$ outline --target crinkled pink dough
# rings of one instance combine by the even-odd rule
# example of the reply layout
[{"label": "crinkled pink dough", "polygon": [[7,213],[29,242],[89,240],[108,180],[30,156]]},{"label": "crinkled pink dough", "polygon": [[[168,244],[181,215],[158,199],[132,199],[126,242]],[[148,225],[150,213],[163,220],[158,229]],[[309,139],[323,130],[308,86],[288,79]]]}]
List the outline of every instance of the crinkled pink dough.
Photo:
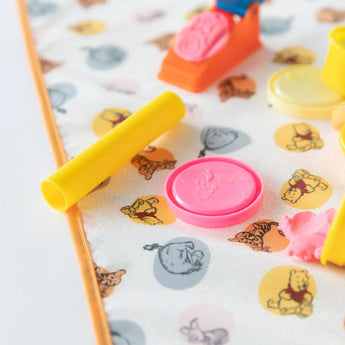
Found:
[{"label": "crinkled pink dough", "polygon": [[230,31],[228,20],[223,14],[217,12],[207,11],[197,16],[178,33],[174,45],[174,50],[178,56],[185,60],[193,62],[199,62],[211,57],[221,50],[226,43],[229,37]]},{"label": "crinkled pink dough", "polygon": [[306,211],[297,213],[290,218],[284,214],[279,224],[278,229],[284,232],[286,238],[290,240],[290,243],[287,249],[287,253],[290,257],[294,255],[305,261],[316,261],[320,259],[324,243],[336,211],[335,209],[329,209],[318,215],[316,215],[310,211]]}]

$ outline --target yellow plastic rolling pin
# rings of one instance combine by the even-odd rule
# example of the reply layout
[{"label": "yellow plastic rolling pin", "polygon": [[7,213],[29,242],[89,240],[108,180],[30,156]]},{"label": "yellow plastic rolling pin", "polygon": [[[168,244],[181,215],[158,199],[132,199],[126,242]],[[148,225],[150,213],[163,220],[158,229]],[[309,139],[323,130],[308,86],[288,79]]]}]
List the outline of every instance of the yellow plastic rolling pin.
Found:
[{"label": "yellow plastic rolling pin", "polygon": [[61,211],[65,211],[96,187],[120,168],[134,156],[162,134],[175,125],[185,116],[185,107],[181,99],[175,94],[171,92],[164,92],[140,110],[128,118],[113,129],[91,146],[64,165],[52,175],[42,182],[41,187],[42,194],[47,202],[55,209]]}]

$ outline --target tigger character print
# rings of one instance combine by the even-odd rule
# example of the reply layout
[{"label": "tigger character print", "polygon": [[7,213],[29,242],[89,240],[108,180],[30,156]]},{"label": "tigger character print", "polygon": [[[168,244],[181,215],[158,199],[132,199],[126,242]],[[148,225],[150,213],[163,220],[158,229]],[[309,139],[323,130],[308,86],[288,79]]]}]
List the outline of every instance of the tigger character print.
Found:
[{"label": "tigger character print", "polygon": [[320,177],[312,174],[307,170],[303,169],[299,169],[294,172],[291,179],[286,183],[283,186],[281,193],[281,197],[283,201],[292,206],[301,209],[312,209],[320,206],[329,199],[332,193],[332,189],[328,182],[324,180]]},{"label": "tigger character print", "polygon": [[309,151],[313,149],[319,149],[323,148],[324,144],[323,140],[320,137],[319,131],[313,126],[303,122],[304,123],[293,123],[287,124],[281,127],[276,131],[274,139],[277,145],[285,150],[294,152],[299,153],[303,153]]},{"label": "tigger character print", "polygon": [[285,237],[283,232],[278,230],[278,222],[270,220],[261,220],[251,224],[243,231],[236,234],[234,238],[229,238],[228,241],[242,243],[250,247],[255,251],[271,252],[275,252],[280,251],[284,249],[288,246],[289,242]]},{"label": "tigger character print", "polygon": [[95,273],[96,273],[97,282],[99,286],[101,297],[104,298],[110,296],[114,290],[115,286],[119,285],[122,281],[121,277],[126,273],[126,271],[122,269],[115,272],[110,273],[106,270],[105,269],[94,264]]},{"label": "tigger character print", "polygon": [[131,205],[122,207],[120,210],[123,214],[128,216],[131,220],[141,224],[154,225],[160,225],[173,223],[177,219],[171,212],[168,208],[166,201],[164,197],[156,196],[147,196],[145,197],[141,197],[136,199]]},{"label": "tigger character print", "polygon": [[223,102],[232,97],[238,97],[248,99],[254,95],[256,91],[256,84],[254,80],[250,78],[245,75],[238,76],[232,76],[227,78],[223,80],[219,83],[218,88],[219,95],[221,102]]},{"label": "tigger character print", "polygon": [[135,156],[131,160],[132,165],[138,169],[139,174],[144,176],[146,180],[150,180],[155,172],[167,169],[171,170],[175,168],[176,161],[171,153],[165,149],[157,148],[153,146],[149,146],[149,147],[140,152]]}]

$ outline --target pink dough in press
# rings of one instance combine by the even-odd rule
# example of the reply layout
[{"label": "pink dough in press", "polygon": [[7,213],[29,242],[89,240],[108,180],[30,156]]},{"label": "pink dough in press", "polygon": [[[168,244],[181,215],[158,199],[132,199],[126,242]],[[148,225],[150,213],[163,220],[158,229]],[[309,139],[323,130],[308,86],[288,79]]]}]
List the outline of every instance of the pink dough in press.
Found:
[{"label": "pink dough in press", "polygon": [[290,241],[290,243],[287,249],[287,253],[290,257],[294,255],[305,261],[317,261],[320,259],[323,247],[333,219],[337,210],[331,208],[317,215],[310,211],[305,211],[297,213],[290,218],[286,215],[283,216],[279,224],[278,229],[281,230]]},{"label": "pink dough in press", "polygon": [[177,55],[186,61],[197,62],[203,61],[211,57],[224,47],[229,38],[230,32],[229,21],[224,15],[218,12],[206,11],[197,16],[178,33],[173,48]]}]

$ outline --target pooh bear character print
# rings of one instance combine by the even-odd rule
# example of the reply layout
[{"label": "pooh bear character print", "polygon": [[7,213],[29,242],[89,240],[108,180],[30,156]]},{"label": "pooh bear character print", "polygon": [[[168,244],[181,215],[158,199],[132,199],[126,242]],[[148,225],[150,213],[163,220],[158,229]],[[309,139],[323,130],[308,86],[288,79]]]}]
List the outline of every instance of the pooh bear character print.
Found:
[{"label": "pooh bear character print", "polygon": [[284,316],[293,315],[303,318],[309,317],[313,311],[313,302],[316,292],[316,286],[313,278],[308,271],[298,267],[290,266],[280,266],[268,272],[261,282],[259,289],[259,296],[260,302],[266,310],[276,314]]},{"label": "pooh bear character print", "polygon": [[289,180],[283,186],[281,190],[281,199],[287,204],[295,208],[302,209],[313,209],[321,206],[329,199],[332,194],[332,188],[330,184],[319,176],[314,175],[307,170],[303,169],[299,169],[294,172]]},{"label": "pooh bear character print", "polygon": [[157,225],[172,224],[177,218],[172,214],[167,205],[165,198],[160,196],[144,196],[136,199],[131,205],[122,207],[120,211],[125,215],[129,217],[133,221],[138,223],[152,226]]},{"label": "pooh bear character print", "polygon": [[277,145],[281,148],[287,151],[299,153],[303,153],[312,150],[318,150],[323,148],[324,143],[320,136],[318,129],[311,125],[303,122],[299,123],[295,123],[287,124],[281,127],[276,131],[274,139]]},{"label": "pooh bear character print", "polygon": [[179,290],[188,288],[193,286],[200,282],[205,275],[210,261],[210,254],[208,249],[204,243],[198,240],[191,238],[176,238],[171,240],[163,245],[157,243],[151,244],[147,244],[142,248],[145,250],[152,251],[157,250],[158,252],[154,262],[154,274],[159,283],[166,287]]}]

